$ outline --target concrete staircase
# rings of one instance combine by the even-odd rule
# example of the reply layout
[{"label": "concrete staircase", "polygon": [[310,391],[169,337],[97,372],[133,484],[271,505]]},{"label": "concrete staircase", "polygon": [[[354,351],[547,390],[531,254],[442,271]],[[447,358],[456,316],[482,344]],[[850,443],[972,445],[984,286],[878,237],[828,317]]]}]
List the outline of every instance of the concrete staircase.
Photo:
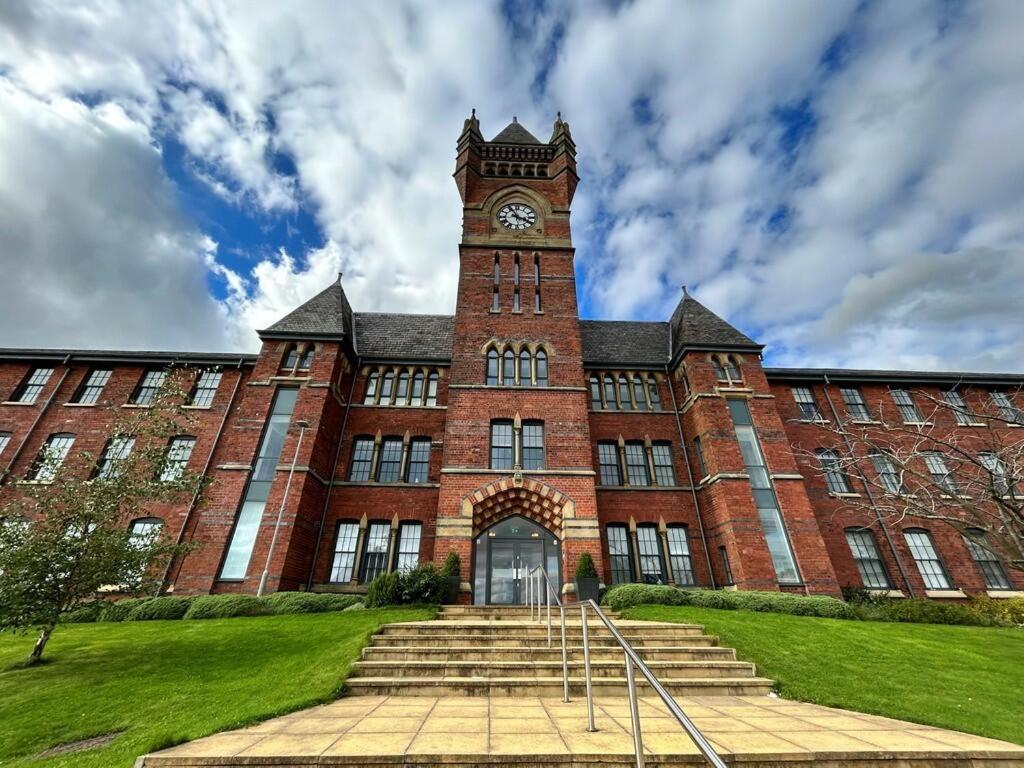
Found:
[{"label": "concrete staircase", "polygon": [[[548,647],[546,622],[531,621],[526,607],[453,606],[444,608],[434,621],[386,625],[375,635],[351,673],[347,685],[350,694],[419,696],[486,695],[561,697],[563,684],[558,613],[552,610],[552,643]],[[735,650],[717,646],[717,638],[706,635],[699,625],[628,621],[610,614],[618,629],[637,650],[661,682],[674,696],[753,695],[769,693],[773,681],[756,676],[753,664],[737,661]],[[624,655],[609,631],[595,615],[588,622],[594,695],[625,695]],[[567,639],[571,696],[585,692],[581,618],[577,606],[567,607]],[[650,691],[644,680],[641,693]]]}]

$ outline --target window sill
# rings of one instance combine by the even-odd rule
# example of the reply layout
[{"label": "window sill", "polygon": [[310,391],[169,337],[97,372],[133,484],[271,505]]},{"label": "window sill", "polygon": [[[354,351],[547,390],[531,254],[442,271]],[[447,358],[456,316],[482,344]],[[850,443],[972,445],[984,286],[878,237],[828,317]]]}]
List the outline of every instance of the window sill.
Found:
[{"label": "window sill", "polygon": [[15,482],[16,485],[49,485],[53,484],[53,480],[34,480],[22,479]]},{"label": "window sill", "polygon": [[934,426],[934,423],[930,422],[910,421],[904,421],[903,426],[919,427],[923,427]]},{"label": "window sill", "polygon": [[181,406],[183,410],[212,410],[212,404],[210,405],[203,406],[193,405],[185,405]]},{"label": "window sill", "polygon": [[388,482],[364,481],[336,480],[334,484],[336,486],[383,488],[400,488],[404,489],[421,488],[438,488],[440,484],[436,482],[410,483],[411,482]]},{"label": "window sill", "polygon": [[881,421],[869,419],[867,420],[854,419],[849,423],[857,425],[878,425],[883,423]]},{"label": "window sill", "polygon": [[284,376],[278,375],[269,377],[270,382],[279,381],[295,382],[298,381],[309,381],[311,377],[309,376],[308,372],[303,372],[303,375],[295,374],[291,374]]},{"label": "window sill", "polygon": [[98,403],[85,403],[67,402],[62,404],[62,407],[83,408],[94,408],[98,406]]},{"label": "window sill", "polygon": [[492,308],[488,310],[490,314],[501,314],[501,310]]},{"label": "window sill", "polygon": [[828,496],[835,498],[860,498],[862,495],[859,493],[854,492],[850,492],[836,493],[830,492]]},{"label": "window sill", "polygon": [[813,424],[822,425],[826,425],[832,423],[826,419],[797,419],[798,423]]},{"label": "window sill", "polygon": [[11,406],[19,406],[30,407],[36,405],[35,401],[31,402],[13,401],[3,401],[0,405]]},{"label": "window sill", "polygon": [[127,403],[122,405],[121,407],[127,409],[148,409],[152,406],[146,404]]},{"label": "window sill", "polygon": [[889,589],[878,589],[870,588],[865,591],[872,596],[886,597],[896,599],[902,599],[906,597],[903,592],[899,590]]},{"label": "window sill", "polygon": [[925,590],[926,597],[933,598],[958,599],[967,599],[968,597],[961,589],[944,589],[942,590]]},{"label": "window sill", "polygon": [[988,590],[986,593],[988,597],[996,599],[1024,598],[1024,591],[1014,590]]}]

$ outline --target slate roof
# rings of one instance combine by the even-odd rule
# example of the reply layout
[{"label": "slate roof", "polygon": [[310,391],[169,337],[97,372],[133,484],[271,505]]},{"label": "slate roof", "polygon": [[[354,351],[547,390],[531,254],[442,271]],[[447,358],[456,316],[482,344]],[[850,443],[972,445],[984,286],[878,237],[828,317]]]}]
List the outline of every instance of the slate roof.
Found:
[{"label": "slate roof", "polygon": [[513,118],[513,122],[511,123],[492,139],[490,143],[523,144],[541,144],[541,142]]},{"label": "slate roof", "polygon": [[783,368],[773,367],[764,369],[767,378],[779,380],[823,380],[827,376],[830,380],[855,381],[900,381],[922,383],[955,383],[961,381],[971,383],[1004,383],[1018,384],[1024,381],[1024,373],[995,373],[940,371],[877,370],[867,369],[799,368]]},{"label": "slate roof", "polygon": [[677,306],[670,320],[673,347],[671,353],[673,357],[684,347],[752,347],[758,349],[762,347],[688,294],[684,294],[683,298]]},{"label": "slate roof", "polygon": [[353,312],[341,285],[336,282],[266,329],[258,332],[262,336],[289,336],[321,338],[343,338],[351,336]]},{"label": "slate roof", "polygon": [[588,365],[617,365],[665,366],[668,360],[668,323],[662,322],[608,321],[580,320],[583,362]]},{"label": "slate roof", "polygon": [[131,350],[107,350],[52,348],[0,348],[0,361],[46,361],[59,363],[67,359],[80,362],[112,362],[158,364],[252,365],[256,360],[258,355],[245,353]]},{"label": "slate roof", "polygon": [[427,315],[367,312],[355,314],[356,346],[361,359],[387,359],[437,361],[447,361],[451,360],[454,317],[450,315]]}]

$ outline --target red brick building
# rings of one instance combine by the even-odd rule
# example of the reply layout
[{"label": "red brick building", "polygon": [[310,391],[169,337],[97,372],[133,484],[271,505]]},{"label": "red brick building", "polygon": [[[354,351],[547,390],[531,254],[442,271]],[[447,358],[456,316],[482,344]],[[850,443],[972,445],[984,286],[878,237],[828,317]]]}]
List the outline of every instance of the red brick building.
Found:
[{"label": "red brick building", "polygon": [[[870,400],[890,398],[898,391],[959,391],[971,399],[1019,388],[1024,376],[762,368],[759,345],[686,294],[665,323],[580,320],[569,214],[578,179],[574,144],[567,124],[557,119],[549,142],[539,141],[515,121],[487,142],[474,115],[460,136],[454,176],[464,207],[457,306],[453,316],[353,312],[340,280],[267,329],[258,355],[0,349],[0,466],[6,493],[29,478],[40,451],[104,450],[116,408],[142,407],[166,366],[183,363],[197,369],[191,404],[197,416],[195,434],[179,437],[171,452],[211,482],[200,499],[130,525],[162,524],[166,535],[200,545],[169,569],[169,587],[176,593],[255,592],[268,561],[268,590],[362,590],[374,575],[459,553],[467,602],[520,602],[525,569],[541,564],[569,592],[578,556],[590,552],[605,583],[636,581],[838,595],[841,587],[866,587],[910,595],[1010,594],[1024,588],[1020,575],[1005,568],[1001,583],[952,528],[888,521],[844,503],[868,487],[831,488],[797,448],[821,443],[815,422],[838,420],[853,388]],[[807,392],[820,410],[808,417]]]}]

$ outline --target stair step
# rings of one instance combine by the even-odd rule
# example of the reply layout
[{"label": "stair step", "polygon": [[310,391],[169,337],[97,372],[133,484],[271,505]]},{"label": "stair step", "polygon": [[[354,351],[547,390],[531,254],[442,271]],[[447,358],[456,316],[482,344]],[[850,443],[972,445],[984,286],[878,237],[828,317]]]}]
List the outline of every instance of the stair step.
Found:
[{"label": "stair step", "polygon": [[[350,695],[444,696],[451,695],[474,696],[523,696],[562,697],[562,678],[532,678],[528,677],[508,678],[410,677],[357,677],[348,679],[346,685]],[[662,685],[674,696],[712,696],[723,695],[753,696],[769,694],[773,683],[768,678],[698,678],[662,680]],[[592,678],[593,695],[623,697],[626,693],[626,681],[624,677]],[[585,683],[582,677],[570,677],[570,696],[585,695]],[[643,696],[651,692],[646,681],[641,680],[636,683]]]},{"label": "stair step", "polygon": [[[501,661],[403,661],[359,661],[354,665],[352,677],[384,677],[391,676],[445,678],[530,678],[555,677],[561,680],[562,668],[561,661],[534,661],[529,663]],[[647,664],[659,680],[719,678],[754,678],[754,667],[751,663],[733,661],[653,662]],[[591,675],[593,679],[624,677],[624,661],[620,660],[591,660]],[[570,661],[568,665],[570,676],[583,676],[584,661]]]},{"label": "stair step", "polygon": [[[561,647],[556,641],[551,648],[546,647],[506,648],[490,646],[452,646],[443,648],[407,646],[371,646],[364,649],[363,658],[367,660],[413,661],[417,660],[446,659],[450,661],[479,661],[498,660],[527,662],[538,661],[561,661]],[[720,647],[648,646],[641,649],[641,656],[646,661],[668,661],[735,660],[734,649]],[[592,660],[618,660],[623,656],[619,647],[591,647]],[[567,651],[570,660],[582,659],[583,650],[582,645],[569,645]]]},{"label": "stair step", "polygon": [[[440,648],[461,647],[496,648],[547,648],[546,635],[535,637],[520,637],[512,633],[493,636],[466,635],[455,633],[436,635],[425,635],[396,633],[376,634],[372,640],[374,648],[386,646]],[[680,638],[664,637],[646,637],[642,635],[626,635],[628,641],[637,649],[667,645],[697,647],[713,647],[718,645],[718,637],[703,635],[688,635]],[[619,648],[618,643],[609,635],[588,638],[591,648]],[[581,636],[566,635],[569,645],[581,646]],[[560,642],[559,633],[553,633],[553,645]]]}]

